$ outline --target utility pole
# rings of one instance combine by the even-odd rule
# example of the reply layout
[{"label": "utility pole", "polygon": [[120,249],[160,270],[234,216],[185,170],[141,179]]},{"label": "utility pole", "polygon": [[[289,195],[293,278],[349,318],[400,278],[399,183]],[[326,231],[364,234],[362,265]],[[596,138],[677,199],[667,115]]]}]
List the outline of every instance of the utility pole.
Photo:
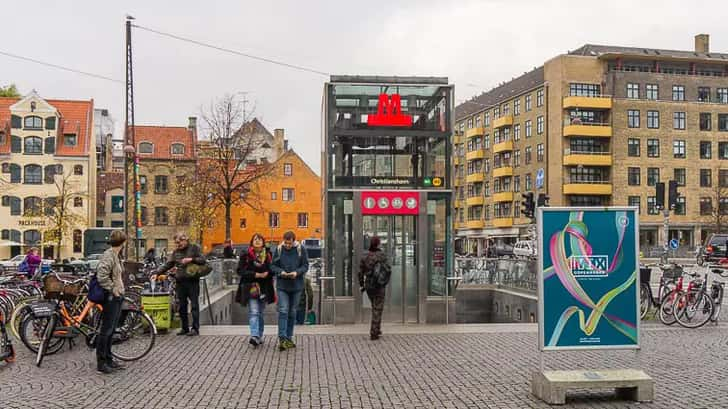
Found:
[{"label": "utility pole", "polygon": [[[136,151],[134,120],[133,83],[132,52],[131,30],[133,17],[127,14],[125,27],[126,29],[126,106],[125,129],[125,146],[124,150],[125,156],[125,219],[124,223],[126,236],[129,237],[129,222],[131,218],[129,216],[129,197],[130,185],[133,186],[134,207],[133,216],[135,230],[134,251],[135,260],[139,262],[139,246],[141,238],[141,212],[139,174],[139,158]],[[126,241],[125,248],[126,257],[129,258],[129,245],[130,239]],[[129,178],[129,170],[130,162],[133,169],[133,178],[131,184]]]}]

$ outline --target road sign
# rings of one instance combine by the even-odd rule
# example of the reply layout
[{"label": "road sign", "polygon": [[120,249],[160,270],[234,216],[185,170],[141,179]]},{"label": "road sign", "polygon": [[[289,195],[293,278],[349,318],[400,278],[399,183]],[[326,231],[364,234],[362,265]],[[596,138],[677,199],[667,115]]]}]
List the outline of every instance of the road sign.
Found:
[{"label": "road sign", "polygon": [[679,247],[679,243],[677,239],[671,239],[669,243],[669,247],[674,250],[678,248]]}]

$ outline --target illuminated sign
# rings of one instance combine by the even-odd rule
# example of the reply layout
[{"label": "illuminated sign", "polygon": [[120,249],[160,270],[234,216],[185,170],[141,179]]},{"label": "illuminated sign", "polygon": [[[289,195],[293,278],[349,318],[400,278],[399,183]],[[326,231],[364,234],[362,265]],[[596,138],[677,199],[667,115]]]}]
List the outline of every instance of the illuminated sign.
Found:
[{"label": "illuminated sign", "polygon": [[407,127],[411,127],[413,122],[412,115],[401,114],[401,98],[399,94],[393,94],[390,96],[386,94],[380,94],[378,102],[377,113],[367,116],[367,125],[370,126]]}]

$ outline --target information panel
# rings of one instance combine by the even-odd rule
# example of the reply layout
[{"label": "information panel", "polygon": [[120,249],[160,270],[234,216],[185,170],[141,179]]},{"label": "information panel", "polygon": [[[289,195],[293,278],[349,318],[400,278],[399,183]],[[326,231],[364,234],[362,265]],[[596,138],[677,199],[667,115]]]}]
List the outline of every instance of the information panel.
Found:
[{"label": "information panel", "polygon": [[639,349],[639,280],[638,219],[636,208],[627,207],[589,208],[541,208],[537,212],[539,271],[539,341],[541,350],[594,349]]}]

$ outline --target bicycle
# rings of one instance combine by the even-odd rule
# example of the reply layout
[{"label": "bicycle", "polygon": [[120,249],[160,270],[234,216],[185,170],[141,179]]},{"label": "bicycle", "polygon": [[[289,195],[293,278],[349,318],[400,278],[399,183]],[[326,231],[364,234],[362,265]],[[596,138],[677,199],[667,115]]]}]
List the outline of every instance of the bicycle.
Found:
[{"label": "bicycle", "polygon": [[[713,280],[709,290],[708,285],[709,274],[706,272],[703,279],[697,278],[690,283],[687,290],[680,297],[675,300],[675,305],[673,312],[678,323],[682,326],[688,328],[698,328],[704,325],[708,322],[717,322],[720,312],[724,290],[725,283],[715,280]],[[722,269],[717,268],[713,269],[708,269],[724,278]]]},{"label": "bicycle", "polygon": [[0,360],[4,361],[8,363],[14,362],[15,358],[15,351],[10,338],[6,329],[6,321],[4,312],[0,308]]},{"label": "bicycle", "polygon": [[[658,267],[662,272],[659,285],[657,298],[653,293],[650,283],[650,274],[641,274],[640,295],[640,319],[644,319],[653,306],[655,309],[655,313],[665,325],[671,325],[675,323],[672,314],[669,303],[674,300],[676,292],[682,290],[682,276],[684,273],[682,266],[675,264],[655,264],[644,266],[648,268]],[[665,304],[665,311],[661,308]]]}]

